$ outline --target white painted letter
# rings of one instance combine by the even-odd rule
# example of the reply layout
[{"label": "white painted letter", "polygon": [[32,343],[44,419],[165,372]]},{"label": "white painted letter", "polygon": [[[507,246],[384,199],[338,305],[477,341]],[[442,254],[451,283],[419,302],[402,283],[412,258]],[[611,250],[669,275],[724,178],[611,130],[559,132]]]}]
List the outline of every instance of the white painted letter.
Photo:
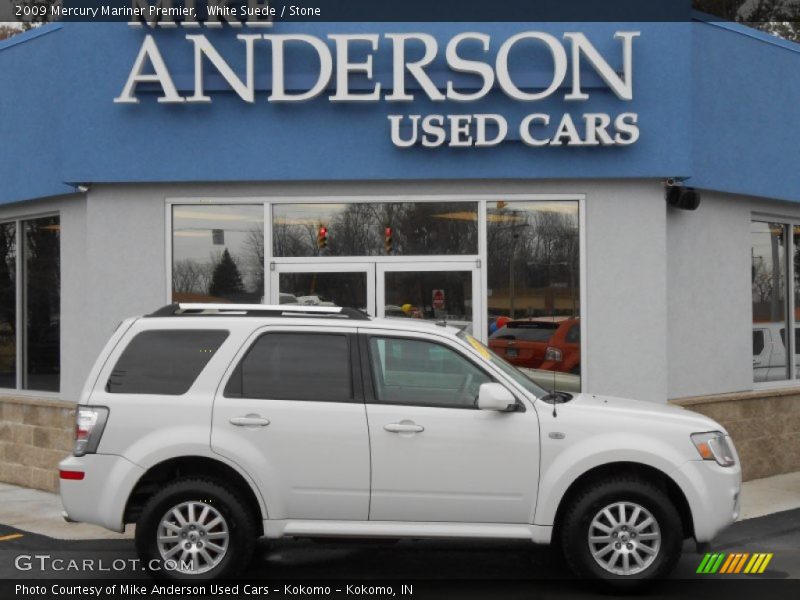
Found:
[{"label": "white painted letter", "polygon": [[[399,34],[388,33],[385,37],[393,41],[393,92],[385,97],[386,101],[412,101],[414,96],[405,92],[405,69],[414,77],[431,100],[442,101],[446,99],[425,72],[424,67],[428,66],[435,58],[438,47],[436,39],[432,35],[423,33]],[[414,62],[405,62],[405,49],[406,41],[411,39],[421,41],[425,47],[424,57]]]},{"label": "white painted letter", "polygon": [[223,78],[244,101],[251,103],[255,102],[254,69],[254,42],[263,38],[260,34],[250,35],[239,34],[236,38],[246,43],[246,83],[239,78],[204,35],[187,35],[186,39],[191,41],[194,45],[194,54],[195,84],[194,95],[187,98],[188,102],[210,102],[211,98],[203,93],[204,86],[203,67],[203,56],[207,57]]},{"label": "white painted letter", "polygon": [[402,140],[400,134],[400,126],[404,117],[401,115],[389,115],[388,117],[391,124],[391,138],[394,145],[398,147],[405,148],[413,146],[416,143],[418,134],[418,124],[420,119],[420,115],[409,115],[409,119],[412,127],[412,132],[410,138],[406,140]]},{"label": "white painted letter", "polygon": [[[268,99],[271,102],[294,102],[312,99],[324,91],[330,80],[332,73],[332,57],[328,46],[321,40],[313,36],[304,34],[296,34],[274,35],[270,34],[263,37],[272,41],[272,69],[273,73],[272,92]],[[305,42],[314,48],[318,55],[320,62],[320,71],[316,83],[307,91],[292,95],[286,94],[284,79],[284,44],[291,41]]]},{"label": "white painted letter", "polygon": [[621,113],[615,120],[615,126],[618,132],[615,138],[615,142],[620,145],[631,145],[638,141],[640,135],[640,131],[638,125],[638,115],[635,113]]},{"label": "white painted letter", "polygon": [[536,121],[540,121],[545,126],[549,126],[550,120],[549,114],[535,113],[527,116],[523,119],[520,125],[520,136],[522,141],[527,145],[537,147],[547,146],[551,141],[549,138],[544,140],[533,137],[530,131],[531,125]]},{"label": "white painted letter", "polygon": [[379,41],[378,34],[356,34],[352,35],[340,34],[332,34],[327,37],[335,41],[336,49],[336,93],[329,98],[330,101],[374,101],[380,99],[380,83],[375,84],[371,92],[354,94],[349,93],[349,73],[363,72],[370,81],[373,76],[373,57],[371,53],[367,55],[365,62],[355,63],[349,61],[349,40],[359,40],[369,42],[373,51],[377,50]]},{"label": "white painted letter", "polygon": [[[498,52],[496,66],[498,82],[505,93],[512,98],[523,101],[536,101],[550,96],[561,84],[566,76],[567,68],[567,58],[565,50],[559,41],[551,35],[543,32],[535,32],[531,31],[517,34],[509,38],[503,43]],[[521,39],[532,39],[542,41],[551,52],[553,60],[553,77],[551,83],[544,91],[536,93],[527,93],[522,91],[515,85],[510,76],[508,66],[508,58],[511,48]]]},{"label": "white painted letter", "polygon": [[619,76],[600,54],[583,33],[568,33],[564,33],[564,38],[572,41],[572,92],[565,96],[565,100],[587,100],[590,96],[582,92],[580,70],[581,54],[585,55],[592,66],[618,98],[629,101],[633,99],[632,40],[641,35],[640,32],[617,32],[614,37],[623,40],[623,77]]},{"label": "white painted letter", "polygon": [[[157,99],[161,103],[179,103],[184,102],[184,98],[179,95],[164,61],[152,36],[148,34],[145,38],[130,73],[127,81],[120,95],[114,99],[114,103],[139,103],[135,95],[136,87],[139,83],[157,83],[162,87],[163,95]],[[142,72],[148,59],[152,65],[154,74],[143,74]]]},{"label": "white painted letter", "polygon": [[[475,147],[488,147],[497,145],[505,140],[508,130],[508,125],[506,119],[502,116],[498,114],[475,114],[476,128]],[[498,128],[497,134],[492,140],[487,139],[486,124],[492,120]]]},{"label": "white painted letter", "polygon": [[454,87],[452,81],[447,81],[447,99],[465,102],[477,100],[489,93],[494,83],[494,71],[491,66],[483,62],[464,59],[458,55],[457,48],[461,41],[468,39],[474,39],[481,42],[484,52],[488,51],[490,46],[490,38],[487,34],[475,33],[462,33],[453,37],[449,42],[446,48],[446,57],[448,65],[453,71],[478,75],[484,80],[481,88],[475,93],[460,93]]}]

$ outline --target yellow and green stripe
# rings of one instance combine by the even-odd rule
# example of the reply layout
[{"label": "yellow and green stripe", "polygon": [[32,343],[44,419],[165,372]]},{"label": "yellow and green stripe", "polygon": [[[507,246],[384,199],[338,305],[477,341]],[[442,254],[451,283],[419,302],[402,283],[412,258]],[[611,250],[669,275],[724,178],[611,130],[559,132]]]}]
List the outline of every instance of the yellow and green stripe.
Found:
[{"label": "yellow and green stripe", "polygon": [[742,573],[747,574],[762,574],[773,557],[773,553],[706,553],[696,571],[699,574],[738,574]]}]

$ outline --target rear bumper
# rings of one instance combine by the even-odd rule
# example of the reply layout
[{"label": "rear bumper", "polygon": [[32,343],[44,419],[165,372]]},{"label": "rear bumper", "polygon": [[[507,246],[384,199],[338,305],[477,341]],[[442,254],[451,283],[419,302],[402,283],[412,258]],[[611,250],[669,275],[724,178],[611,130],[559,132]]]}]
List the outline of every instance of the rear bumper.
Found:
[{"label": "rear bumper", "polygon": [[678,470],[672,473],[672,477],[683,490],[689,504],[693,519],[695,538],[698,543],[710,542],[718,534],[738,519],[740,510],[741,470],[739,463],[731,467],[721,467],[713,461],[699,460],[690,460]]},{"label": "rear bumper", "polygon": [[85,473],[84,479],[78,480],[60,479],[60,492],[66,520],[95,524],[111,530],[120,532],[124,530],[123,518],[126,505],[131,492],[138,481],[144,473],[144,469],[122,457],[113,455],[91,454],[81,457],[71,456],[60,462],[59,469],[66,471],[79,471]]}]

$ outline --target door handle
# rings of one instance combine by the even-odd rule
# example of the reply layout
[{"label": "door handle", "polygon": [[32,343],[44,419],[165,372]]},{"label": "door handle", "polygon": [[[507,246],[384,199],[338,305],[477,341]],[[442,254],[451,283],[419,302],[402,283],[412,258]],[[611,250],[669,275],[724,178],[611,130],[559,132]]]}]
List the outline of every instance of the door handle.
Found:
[{"label": "door handle", "polygon": [[405,422],[400,423],[391,423],[384,426],[384,429],[389,432],[396,433],[416,433],[424,431],[424,427],[413,423]]},{"label": "door handle", "polygon": [[235,426],[258,426],[262,427],[270,424],[270,420],[254,414],[249,414],[245,416],[231,417],[228,421]]}]

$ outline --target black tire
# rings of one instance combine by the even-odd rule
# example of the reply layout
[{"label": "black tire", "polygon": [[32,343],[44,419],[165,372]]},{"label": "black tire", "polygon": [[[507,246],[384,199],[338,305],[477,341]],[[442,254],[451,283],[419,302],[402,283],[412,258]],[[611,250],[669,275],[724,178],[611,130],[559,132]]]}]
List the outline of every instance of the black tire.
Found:
[{"label": "black tire", "polygon": [[[151,497],[145,505],[136,526],[135,539],[137,551],[144,567],[154,578],[172,580],[222,579],[232,577],[240,573],[251,561],[255,547],[257,526],[256,518],[236,494],[219,481],[201,478],[187,477],[172,482]],[[187,502],[197,502],[211,507],[223,517],[228,536],[226,550],[217,564],[201,573],[193,573],[167,568],[158,545],[159,528],[162,520],[171,509]],[[198,543],[202,544],[202,539],[197,538]]]},{"label": "black tire", "polygon": [[[640,588],[655,580],[665,578],[674,568],[680,556],[682,547],[682,525],[679,514],[665,493],[656,485],[638,477],[620,476],[592,484],[582,490],[573,498],[564,515],[560,529],[560,542],[567,564],[574,573],[583,578],[598,580],[613,588],[630,589]],[[604,508],[619,502],[630,503],[646,509],[655,520],[660,534],[660,544],[651,563],[639,572],[626,575],[613,573],[602,566],[594,557],[589,542],[590,525],[595,517]],[[606,542],[600,542],[595,548],[604,549]],[[647,544],[651,549],[656,543],[648,540]],[[612,548],[609,552],[613,554],[616,543],[613,539]],[[645,557],[643,561],[645,565],[649,559]],[[622,557],[617,559],[621,566]],[[632,512],[634,508],[628,505]]]}]

